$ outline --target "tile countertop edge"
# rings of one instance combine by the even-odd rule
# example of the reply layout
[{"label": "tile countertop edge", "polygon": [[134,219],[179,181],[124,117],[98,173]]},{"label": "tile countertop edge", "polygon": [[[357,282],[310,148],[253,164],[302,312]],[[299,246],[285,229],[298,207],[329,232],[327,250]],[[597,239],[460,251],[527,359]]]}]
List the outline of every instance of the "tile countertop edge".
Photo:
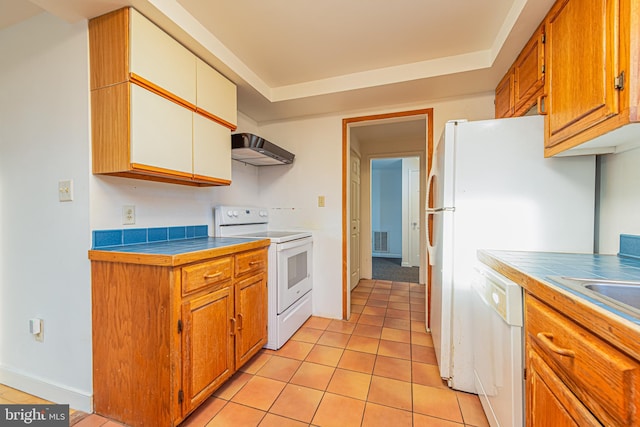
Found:
[{"label": "tile countertop edge", "polygon": [[91,261],[98,261],[109,262],[172,267],[178,266],[211,258],[228,255],[239,252],[266,247],[270,244],[270,239],[259,239],[218,247],[192,251],[188,251],[176,254],[158,254],[124,251],[92,249],[88,251],[88,256]]},{"label": "tile countertop edge", "polygon": [[620,349],[640,361],[640,322],[634,322],[610,311],[578,295],[561,288],[553,283],[538,277],[532,277],[490,251],[479,250],[477,256],[480,261],[521,286],[524,290],[571,319],[587,330],[597,335],[604,340]]}]

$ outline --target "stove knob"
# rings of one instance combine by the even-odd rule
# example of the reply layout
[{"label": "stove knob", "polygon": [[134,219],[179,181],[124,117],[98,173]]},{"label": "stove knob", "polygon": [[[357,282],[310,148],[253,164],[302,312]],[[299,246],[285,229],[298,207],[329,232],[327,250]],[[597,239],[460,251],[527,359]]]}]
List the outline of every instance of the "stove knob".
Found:
[{"label": "stove knob", "polygon": [[236,217],[238,217],[239,214],[237,210],[234,210],[233,212],[233,216]]},{"label": "stove knob", "polygon": [[227,215],[230,217],[234,216],[233,215],[233,211],[229,211],[231,210],[227,211]]},{"label": "stove knob", "polygon": [[267,211],[263,210],[262,209],[259,213],[259,216],[262,217],[266,217],[267,215]]}]

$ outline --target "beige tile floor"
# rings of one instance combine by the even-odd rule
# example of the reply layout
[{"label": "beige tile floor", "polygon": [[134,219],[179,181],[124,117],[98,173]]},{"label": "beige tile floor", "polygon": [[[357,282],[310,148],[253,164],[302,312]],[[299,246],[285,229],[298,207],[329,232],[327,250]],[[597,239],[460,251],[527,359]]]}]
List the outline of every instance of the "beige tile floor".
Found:
[{"label": "beige tile floor", "polygon": [[[180,427],[223,426],[236,427],[253,426],[268,427],[325,426],[348,427],[352,426],[373,427],[379,426],[410,427],[434,426],[441,427],[472,426],[481,427],[489,426],[477,396],[448,389],[439,376],[431,336],[425,332],[425,286],[399,282],[362,280],[352,292],[352,315],[349,321],[334,320],[316,317],[311,317],[286,345],[277,351],[263,349],[184,422]],[[120,424],[92,413],[76,422],[77,427],[112,427]],[[0,400],[5,395],[0,387]]]}]

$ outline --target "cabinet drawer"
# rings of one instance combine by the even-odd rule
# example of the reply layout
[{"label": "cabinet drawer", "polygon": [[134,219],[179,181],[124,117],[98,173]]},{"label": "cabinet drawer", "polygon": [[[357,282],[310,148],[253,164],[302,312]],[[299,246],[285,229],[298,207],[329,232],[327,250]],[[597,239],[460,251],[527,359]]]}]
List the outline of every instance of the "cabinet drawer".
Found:
[{"label": "cabinet drawer", "polygon": [[196,264],[182,268],[182,291],[183,295],[190,293],[202,288],[227,280],[231,278],[232,264],[232,257],[224,257]]},{"label": "cabinet drawer", "polygon": [[527,294],[525,313],[527,336],[529,342],[575,395],[606,425],[638,425],[637,403],[640,399],[640,364],[580,326]]},{"label": "cabinet drawer", "polygon": [[249,272],[258,271],[267,267],[267,250],[265,249],[259,250],[249,251],[236,255],[235,270],[235,277],[239,276]]}]

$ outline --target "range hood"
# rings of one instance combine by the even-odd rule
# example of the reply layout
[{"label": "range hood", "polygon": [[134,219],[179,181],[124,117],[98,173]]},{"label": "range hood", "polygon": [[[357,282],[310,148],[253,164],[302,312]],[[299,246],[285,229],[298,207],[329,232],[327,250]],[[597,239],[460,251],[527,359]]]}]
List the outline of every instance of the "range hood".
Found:
[{"label": "range hood", "polygon": [[275,165],[290,164],[293,162],[295,155],[286,150],[258,136],[248,133],[238,133],[232,135],[232,158],[239,161],[256,166]]}]

